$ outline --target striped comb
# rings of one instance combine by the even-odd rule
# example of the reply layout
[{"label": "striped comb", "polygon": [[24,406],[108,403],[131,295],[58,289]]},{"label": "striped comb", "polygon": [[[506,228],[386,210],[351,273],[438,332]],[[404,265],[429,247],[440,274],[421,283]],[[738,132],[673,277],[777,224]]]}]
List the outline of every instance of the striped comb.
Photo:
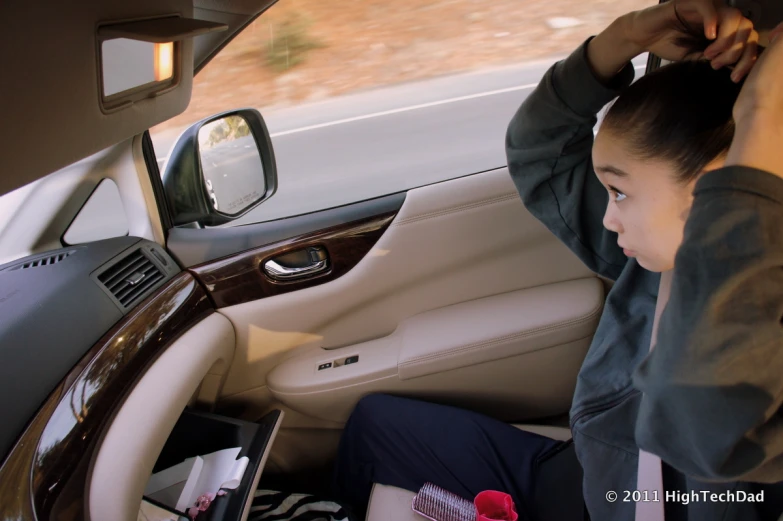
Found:
[{"label": "striped comb", "polygon": [[430,483],[426,483],[419,492],[413,499],[412,508],[414,512],[432,521],[476,521],[477,516],[475,507],[473,503],[459,496]]}]

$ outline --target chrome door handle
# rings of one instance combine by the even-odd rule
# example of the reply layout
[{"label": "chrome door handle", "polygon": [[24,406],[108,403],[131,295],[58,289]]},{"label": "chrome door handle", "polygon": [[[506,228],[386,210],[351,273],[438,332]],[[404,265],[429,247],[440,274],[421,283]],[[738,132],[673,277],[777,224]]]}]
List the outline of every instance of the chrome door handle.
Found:
[{"label": "chrome door handle", "polygon": [[[304,250],[266,261],[263,266],[264,273],[274,280],[288,281],[306,277],[324,271],[328,268],[328,260],[325,250],[320,247],[309,247]],[[282,263],[284,258],[290,255],[306,255],[307,263],[303,265],[295,266],[287,266]]]},{"label": "chrome door handle", "polygon": [[274,260],[270,260],[265,263],[264,268],[265,272],[273,279],[288,280],[306,276],[319,272],[326,268],[327,260],[322,260],[307,266],[294,268],[283,266],[278,263]]}]

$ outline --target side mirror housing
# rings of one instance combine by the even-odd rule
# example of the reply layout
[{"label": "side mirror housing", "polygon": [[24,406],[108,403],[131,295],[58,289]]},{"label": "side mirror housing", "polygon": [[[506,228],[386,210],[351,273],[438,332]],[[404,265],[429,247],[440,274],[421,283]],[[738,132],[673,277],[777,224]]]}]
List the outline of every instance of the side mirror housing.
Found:
[{"label": "side mirror housing", "polygon": [[276,164],[269,132],[261,115],[256,109],[242,109],[217,114],[193,124],[184,131],[173,146],[162,175],[165,192],[174,225],[217,226],[241,217],[272,196],[277,188]]}]

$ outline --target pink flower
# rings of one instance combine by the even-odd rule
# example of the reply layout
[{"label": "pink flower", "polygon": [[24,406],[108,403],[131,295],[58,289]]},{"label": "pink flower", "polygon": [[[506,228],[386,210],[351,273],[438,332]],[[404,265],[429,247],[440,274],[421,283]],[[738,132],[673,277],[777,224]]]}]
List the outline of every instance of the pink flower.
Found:
[{"label": "pink flower", "polygon": [[208,494],[203,494],[199,496],[196,502],[197,508],[201,511],[206,511],[215,497],[215,494],[210,493]]},{"label": "pink flower", "polygon": [[203,494],[197,498],[195,506],[188,509],[187,514],[191,519],[195,519],[199,512],[207,510],[216,496],[211,493]]}]

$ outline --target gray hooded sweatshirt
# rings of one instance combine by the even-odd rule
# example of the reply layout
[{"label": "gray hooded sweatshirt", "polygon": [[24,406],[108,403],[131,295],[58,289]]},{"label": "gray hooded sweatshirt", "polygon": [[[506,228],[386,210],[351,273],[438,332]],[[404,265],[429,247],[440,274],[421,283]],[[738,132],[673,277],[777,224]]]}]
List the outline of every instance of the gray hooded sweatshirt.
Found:
[{"label": "gray hooded sweatshirt", "polygon": [[[596,273],[615,281],[607,297],[604,312],[579,375],[570,415],[574,444],[584,474],[583,493],[592,521],[634,520],[635,505],[626,492],[635,491],[639,448],[659,455],[664,463],[664,501],[667,521],[776,521],[783,511],[783,465],[783,326],[783,179],[748,167],[729,167],[705,174],[697,183],[683,242],[676,255],[671,296],[662,316],[655,351],[648,353],[660,275],[646,270],[617,246],[617,235],[601,225],[609,196],[593,172],[591,152],[598,112],[633,81],[634,69],[629,63],[607,87],[595,77],[586,59],[587,41],[568,58],[554,65],[519,109],[508,127],[506,146],[509,170],[526,207]],[[606,500],[609,491],[619,494],[615,503]]]}]

